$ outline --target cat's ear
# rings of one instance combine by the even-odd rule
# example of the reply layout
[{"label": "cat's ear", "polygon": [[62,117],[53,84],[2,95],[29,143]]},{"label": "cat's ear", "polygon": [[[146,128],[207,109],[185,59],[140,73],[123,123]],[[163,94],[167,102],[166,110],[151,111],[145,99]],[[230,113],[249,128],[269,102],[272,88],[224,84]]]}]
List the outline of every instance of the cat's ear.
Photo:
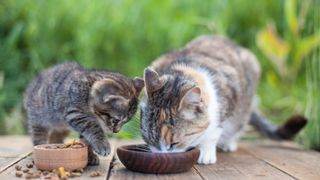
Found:
[{"label": "cat's ear", "polygon": [[203,111],[203,105],[201,97],[201,89],[198,87],[194,87],[186,92],[182,98],[180,102],[178,110],[180,117],[186,120],[192,120],[197,117],[197,113],[202,113]]},{"label": "cat's ear", "polygon": [[198,87],[194,87],[192,88],[185,93],[180,102],[180,107],[188,105],[197,105],[201,103],[201,89]]},{"label": "cat's ear", "polygon": [[138,77],[136,77],[133,79],[133,83],[137,93],[138,95],[144,86],[144,80]]},{"label": "cat's ear", "polygon": [[146,68],[144,71],[144,78],[146,89],[148,93],[152,92],[158,89],[162,86],[162,84],[159,77],[158,73],[153,70],[149,68]]},{"label": "cat's ear", "polygon": [[125,97],[117,95],[108,95],[110,94],[106,95],[103,98],[103,103],[109,103],[116,104],[118,106],[127,106],[129,103],[129,99],[126,99]]}]

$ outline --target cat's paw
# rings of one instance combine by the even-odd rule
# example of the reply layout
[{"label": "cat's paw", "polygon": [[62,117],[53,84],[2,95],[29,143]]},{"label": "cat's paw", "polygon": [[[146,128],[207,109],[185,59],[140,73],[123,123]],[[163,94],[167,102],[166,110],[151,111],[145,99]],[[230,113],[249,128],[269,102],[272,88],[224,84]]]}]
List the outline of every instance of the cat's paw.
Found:
[{"label": "cat's paw", "polygon": [[221,147],[221,149],[225,152],[235,152],[238,148],[237,142],[232,142],[226,145]]},{"label": "cat's paw", "polygon": [[88,162],[87,165],[90,166],[94,166],[99,165],[99,157],[95,154],[91,153],[93,154],[89,154],[88,158]]},{"label": "cat's paw", "polygon": [[93,148],[95,152],[102,156],[106,156],[110,154],[111,150],[109,142],[106,140],[102,142],[97,142],[93,144],[92,145]]},{"label": "cat's paw", "polygon": [[200,155],[197,162],[199,164],[212,164],[216,163],[217,158],[216,157],[216,153],[214,149],[208,149],[206,150],[200,150]]}]

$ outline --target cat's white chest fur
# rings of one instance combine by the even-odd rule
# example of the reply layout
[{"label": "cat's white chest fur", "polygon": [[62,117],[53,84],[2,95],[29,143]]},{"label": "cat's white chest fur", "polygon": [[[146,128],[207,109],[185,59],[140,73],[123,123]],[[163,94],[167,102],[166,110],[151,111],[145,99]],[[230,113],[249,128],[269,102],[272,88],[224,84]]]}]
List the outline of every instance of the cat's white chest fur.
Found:
[{"label": "cat's white chest fur", "polygon": [[197,163],[204,164],[211,164],[216,162],[216,146],[219,139],[221,135],[223,130],[220,124],[219,108],[219,103],[217,95],[217,90],[215,86],[214,87],[214,82],[213,78],[209,72],[205,69],[198,67],[196,70],[202,80],[201,90],[203,94],[204,100],[207,106],[207,117],[209,122],[209,126],[201,136],[192,142],[191,146],[197,146],[200,150],[200,156]]}]

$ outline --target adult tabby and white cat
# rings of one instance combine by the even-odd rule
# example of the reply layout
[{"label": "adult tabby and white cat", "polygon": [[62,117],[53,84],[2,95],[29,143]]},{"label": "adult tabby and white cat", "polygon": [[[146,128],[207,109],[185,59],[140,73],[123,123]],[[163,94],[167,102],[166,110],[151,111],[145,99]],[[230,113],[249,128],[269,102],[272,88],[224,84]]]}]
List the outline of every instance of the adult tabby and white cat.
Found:
[{"label": "adult tabby and white cat", "polygon": [[145,98],[141,105],[141,126],[143,138],[154,152],[180,152],[196,146],[200,149],[200,156],[197,163],[206,164],[211,164],[216,162],[216,146],[225,151],[235,151],[237,148],[237,142],[241,135],[245,126],[251,121],[253,125],[270,137],[274,139],[288,139],[292,137],[305,125],[306,121],[303,117],[297,117],[288,121],[284,126],[278,128],[263,119],[256,111],[253,102],[260,75],[260,69],[259,64],[256,58],[251,52],[244,48],[238,46],[223,37],[207,36],[202,36],[194,40],[181,49],[171,53],[162,56],[154,61],[150,68],[145,69],[144,75],[145,85]]}]

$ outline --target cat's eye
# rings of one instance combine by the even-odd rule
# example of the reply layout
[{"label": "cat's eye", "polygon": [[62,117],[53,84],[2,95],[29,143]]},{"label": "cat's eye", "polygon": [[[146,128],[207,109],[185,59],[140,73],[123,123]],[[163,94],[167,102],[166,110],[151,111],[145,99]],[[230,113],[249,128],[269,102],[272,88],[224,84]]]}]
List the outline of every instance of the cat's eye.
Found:
[{"label": "cat's eye", "polygon": [[176,144],[177,146],[178,142],[174,142],[176,143],[171,143],[170,145],[170,149],[173,149]]}]

